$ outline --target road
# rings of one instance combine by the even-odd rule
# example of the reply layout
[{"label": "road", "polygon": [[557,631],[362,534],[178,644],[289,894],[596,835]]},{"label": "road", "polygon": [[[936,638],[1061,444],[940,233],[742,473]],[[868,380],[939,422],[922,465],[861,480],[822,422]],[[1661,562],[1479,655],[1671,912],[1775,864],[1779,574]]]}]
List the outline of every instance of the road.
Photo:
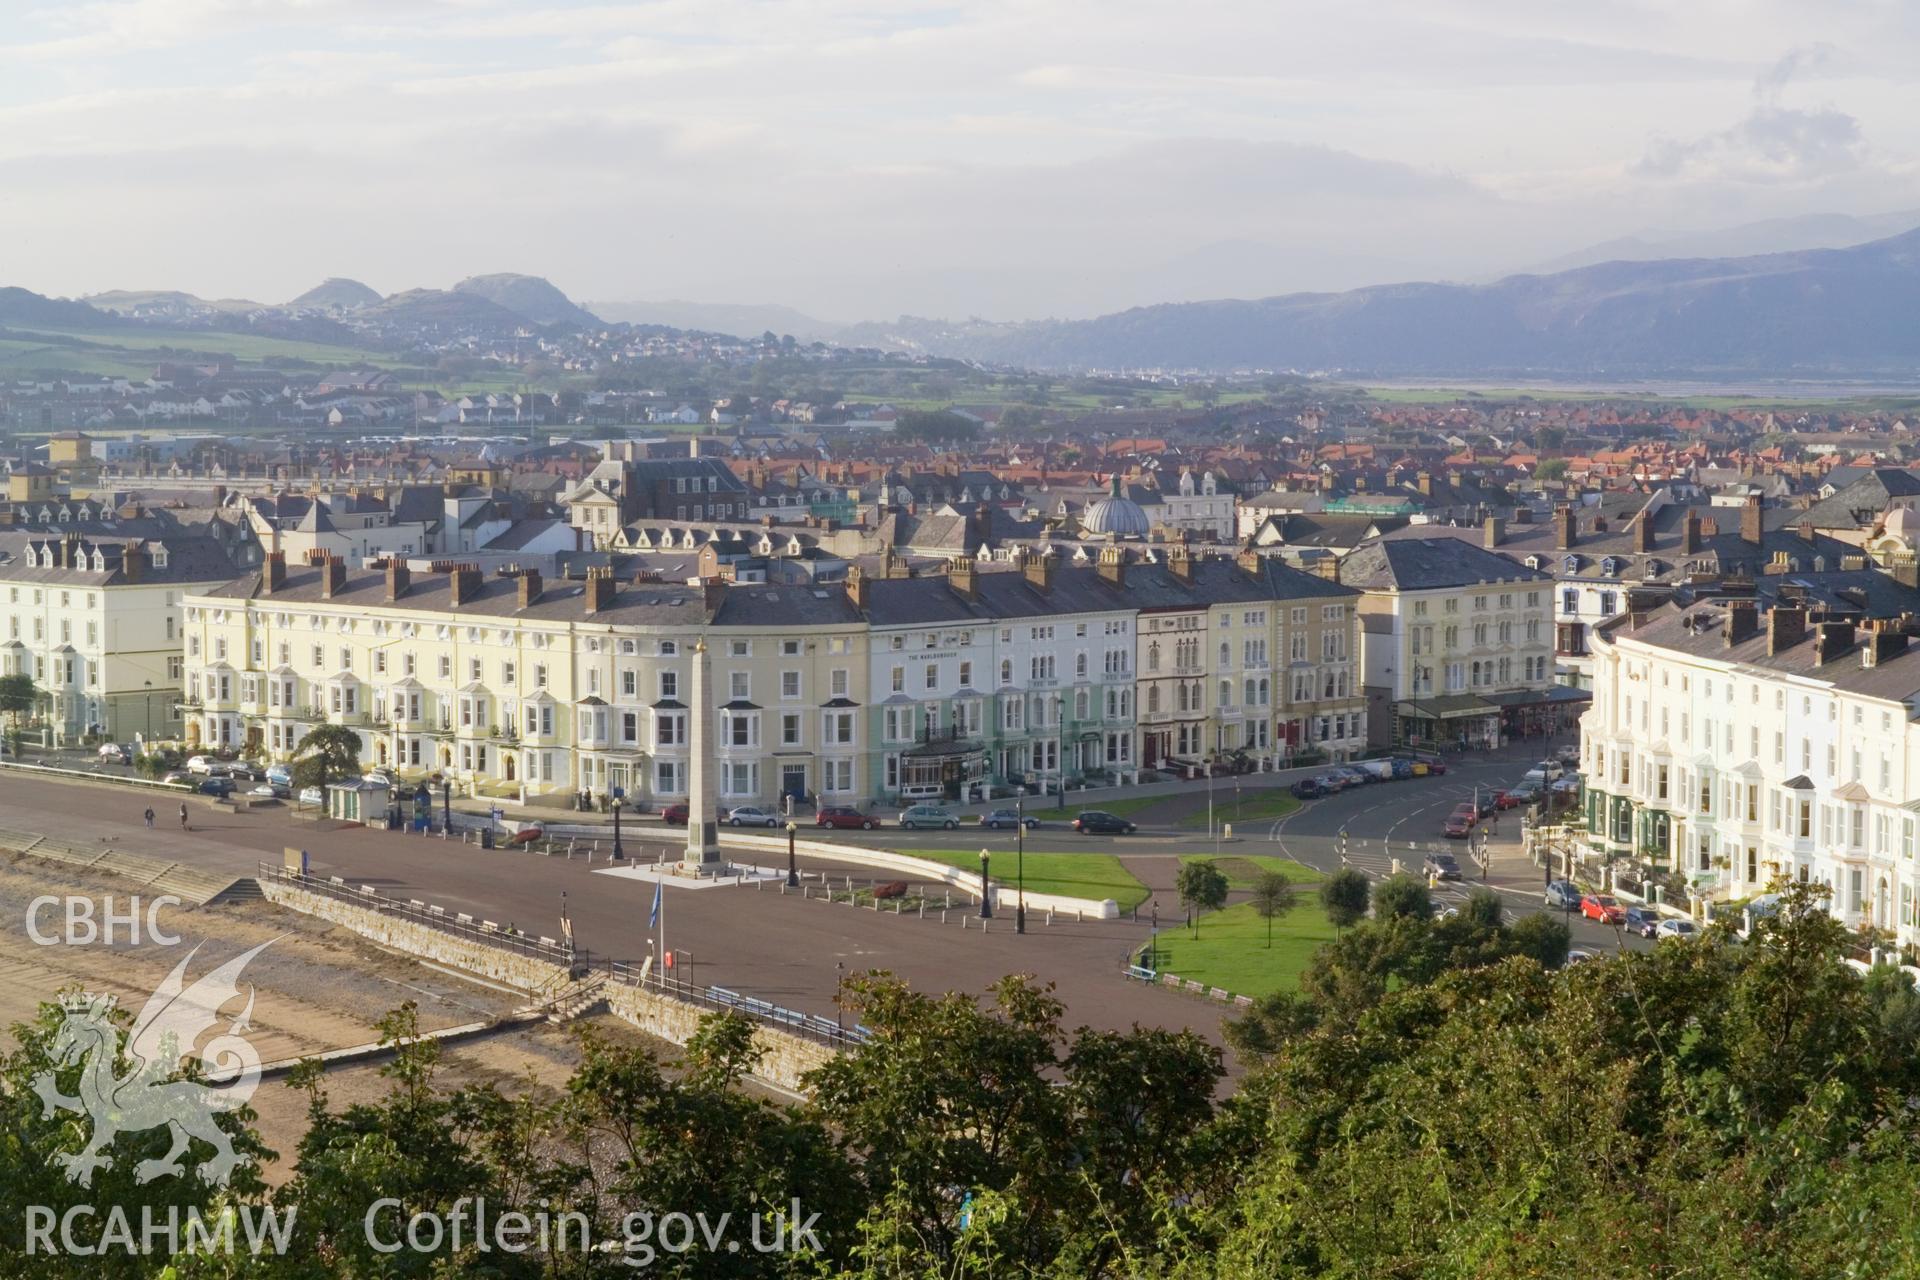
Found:
[{"label": "road", "polygon": [[[1192,1027],[1218,1042],[1222,1009],[1210,1002],[1129,981],[1121,975],[1128,956],[1146,942],[1148,926],[1127,920],[1045,926],[1032,919],[1026,935],[1014,935],[1011,920],[995,920],[990,932],[960,927],[957,907],[947,923],[873,912],[749,887],[667,890],[667,944],[693,964],[691,977],[825,1017],[834,1016],[833,996],[841,973],[880,969],[894,971],[921,990],[979,993],[1007,973],[1033,973],[1052,983],[1068,1007],[1068,1025]],[[646,957],[651,883],[602,873],[605,866],[508,850],[489,852],[456,841],[294,821],[283,806],[230,814],[198,798],[189,800],[191,833],[178,830],[178,800],[100,783],[70,782],[0,773],[0,827],[107,844],[236,874],[252,874],[259,860],[277,862],[287,845],[308,850],[312,872],[503,923],[511,922],[528,933],[556,936],[563,894],[580,944],[600,955],[637,960]],[[633,856],[649,860],[665,847],[658,824],[628,835]],[[146,831],[141,814],[150,803],[159,815],[158,829]]]}]

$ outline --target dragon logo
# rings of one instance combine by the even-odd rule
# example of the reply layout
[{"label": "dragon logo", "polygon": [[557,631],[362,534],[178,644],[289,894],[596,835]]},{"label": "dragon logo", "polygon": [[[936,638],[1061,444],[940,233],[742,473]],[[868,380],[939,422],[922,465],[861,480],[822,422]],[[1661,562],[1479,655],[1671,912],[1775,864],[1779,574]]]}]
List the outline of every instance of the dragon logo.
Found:
[{"label": "dragon logo", "polygon": [[118,1134],[143,1132],[165,1126],[172,1130],[172,1146],[163,1158],[142,1161],[134,1171],[138,1184],[184,1172],[180,1160],[194,1137],[213,1147],[215,1156],[197,1168],[201,1180],[224,1187],[241,1160],[214,1116],[244,1104],[258,1087],[261,1064],[256,1048],[240,1034],[250,1029],[254,992],[249,985],[244,1009],[223,1034],[215,1036],[200,1054],[209,1082],[174,1079],[184,1053],[221,1019],[220,1008],[240,997],[239,974],[272,940],[242,953],[189,986],[184,978],[198,946],[180,961],[142,1009],[127,1037],[125,1055],[131,1069],[118,1075],[122,1060],[118,1030],[111,1020],[112,995],[81,995],[62,998],[65,1015],[49,1049],[56,1069],[81,1065],[77,1098],[60,1093],[55,1070],[43,1071],[32,1084],[44,1104],[43,1118],[51,1118],[56,1109],[84,1113],[92,1122],[92,1136],[83,1150],[54,1157],[70,1181],[89,1187],[95,1170],[113,1163],[107,1152]]}]

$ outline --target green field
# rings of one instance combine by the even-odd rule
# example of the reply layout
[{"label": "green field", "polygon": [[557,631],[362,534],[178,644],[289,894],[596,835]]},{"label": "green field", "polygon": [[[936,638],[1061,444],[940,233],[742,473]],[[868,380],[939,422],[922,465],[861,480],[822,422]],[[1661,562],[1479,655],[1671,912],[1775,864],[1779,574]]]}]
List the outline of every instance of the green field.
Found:
[{"label": "green field", "polygon": [[1255,878],[1263,872],[1280,872],[1297,885],[1317,886],[1324,877],[1321,872],[1311,867],[1287,858],[1270,855],[1248,855],[1224,854],[1218,857],[1207,853],[1180,855],[1180,862],[1212,861],[1227,875],[1230,888],[1236,890],[1250,889]]},{"label": "green field", "polygon": [[1178,923],[1159,931],[1157,966],[1161,970],[1239,995],[1256,996],[1296,988],[1300,975],[1316,950],[1335,938],[1335,930],[1310,889],[1302,892],[1294,910],[1272,922],[1272,949],[1267,948],[1267,925],[1246,902],[1200,918],[1197,936]]},{"label": "green field", "polygon": [[[1111,898],[1125,911],[1147,899],[1148,890],[1114,855],[1097,853],[1026,853],[1024,857],[1024,886],[1028,891],[1095,900]],[[978,872],[980,851],[976,850],[909,850],[909,856],[921,857]],[[990,871],[995,882],[1011,887],[1015,884],[1016,857],[1011,850],[994,849]]]},{"label": "green field", "polygon": [[[1237,825],[1270,822],[1291,814],[1300,807],[1300,802],[1284,788],[1271,787],[1244,794],[1237,800],[1216,791],[1212,815],[1214,823]],[[1180,819],[1178,825],[1184,829],[1204,831],[1208,830],[1208,811],[1201,809]]]}]

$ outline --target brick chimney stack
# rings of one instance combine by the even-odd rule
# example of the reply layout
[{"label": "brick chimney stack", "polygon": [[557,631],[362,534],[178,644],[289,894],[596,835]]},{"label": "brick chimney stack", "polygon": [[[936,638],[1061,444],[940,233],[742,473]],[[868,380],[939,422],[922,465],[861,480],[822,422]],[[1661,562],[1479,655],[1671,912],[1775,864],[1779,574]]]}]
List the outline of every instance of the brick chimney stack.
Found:
[{"label": "brick chimney stack", "polygon": [[1577,518],[1571,505],[1559,505],[1555,509],[1556,546],[1562,550],[1571,548],[1577,544]]},{"label": "brick chimney stack", "polygon": [[1096,567],[1097,576],[1120,590],[1126,589],[1127,565],[1126,553],[1119,546],[1107,546],[1099,552]]},{"label": "brick chimney stack", "polygon": [[1855,638],[1854,625],[1850,622],[1826,621],[1815,625],[1815,667],[1825,666],[1852,648]]},{"label": "brick chimney stack", "polygon": [[1504,542],[1505,526],[1505,519],[1495,516],[1488,516],[1485,520],[1483,526],[1483,544],[1485,549],[1492,550],[1497,549]]},{"label": "brick chimney stack", "polygon": [[329,555],[322,564],[322,599],[332,599],[344,589],[347,575],[347,567],[343,558],[336,555]]},{"label": "brick chimney stack", "polygon": [[450,606],[457,608],[478,596],[482,580],[478,567],[472,564],[454,564],[449,571],[449,594]]},{"label": "brick chimney stack", "polygon": [[1051,591],[1055,556],[1042,554],[1033,554],[1025,561],[1024,572],[1027,582],[1043,594]]},{"label": "brick chimney stack", "polygon": [[857,566],[851,566],[848,571],[846,579],[846,587],[849,600],[855,609],[864,613],[870,607],[871,595],[871,583],[866,574]]},{"label": "brick chimney stack", "polygon": [[963,555],[954,557],[949,560],[947,574],[950,587],[958,594],[970,602],[978,599],[976,569],[972,556]]},{"label": "brick chimney stack", "polygon": [[124,580],[128,583],[138,583],[144,580],[149,564],[148,555],[143,545],[135,541],[129,541],[124,546],[121,570]]},{"label": "brick chimney stack", "polygon": [[286,580],[286,558],[284,552],[275,550],[266,555],[263,570],[263,581],[267,595],[284,588]]},{"label": "brick chimney stack", "polygon": [[1652,516],[1649,511],[1643,510],[1634,518],[1632,533],[1632,545],[1635,552],[1642,553],[1651,553],[1654,549],[1654,534]]},{"label": "brick chimney stack", "polygon": [[1758,633],[1758,607],[1753,601],[1735,601],[1728,605],[1727,619],[1724,634],[1725,646],[1731,648]]},{"label": "brick chimney stack", "polygon": [[405,596],[410,586],[410,571],[405,561],[395,557],[389,557],[385,566],[386,595],[387,601],[398,601]]},{"label": "brick chimney stack", "polygon": [[1686,555],[1696,555],[1702,550],[1702,522],[1700,516],[1694,510],[1687,510],[1683,522],[1682,553]]},{"label": "brick chimney stack", "polygon": [[1805,638],[1807,627],[1807,610],[1800,606],[1776,605],[1768,614],[1768,655],[1773,656],[1799,643]]},{"label": "brick chimney stack", "polygon": [[1759,546],[1763,540],[1763,522],[1762,499],[1758,494],[1748,496],[1742,509],[1741,520],[1741,539],[1750,545]]},{"label": "brick chimney stack", "polygon": [[517,581],[518,609],[525,609],[539,602],[543,588],[542,577],[537,569],[524,569],[519,572]]},{"label": "brick chimney stack", "polygon": [[588,614],[603,612],[611,606],[615,593],[615,585],[611,566],[597,566],[587,569],[584,593],[585,610]]}]

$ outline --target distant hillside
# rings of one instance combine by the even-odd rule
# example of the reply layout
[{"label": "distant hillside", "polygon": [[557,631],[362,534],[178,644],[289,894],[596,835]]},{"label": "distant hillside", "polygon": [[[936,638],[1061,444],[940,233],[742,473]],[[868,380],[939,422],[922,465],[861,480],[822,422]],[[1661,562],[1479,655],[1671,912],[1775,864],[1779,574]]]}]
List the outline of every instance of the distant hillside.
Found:
[{"label": "distant hillside", "polygon": [[1595,377],[1647,374],[1758,375],[1829,373],[1916,376],[1920,366],[1920,230],[1850,248],[1733,258],[1607,263],[1556,274],[1514,276],[1488,285],[1400,284],[1337,293],[1152,306],[1082,321],[996,325],[915,320],[860,326],[841,335],[841,341],[880,341],[945,355],[1037,368],[1283,369],[1395,375],[1564,374]]},{"label": "distant hillside", "polygon": [[1877,215],[1816,214],[1765,220],[1707,231],[1687,232],[1646,232],[1597,244],[1524,269],[1523,274],[1552,274],[1613,261],[1656,261],[1685,258],[1730,258],[1854,246],[1897,235],[1920,227],[1920,209]]},{"label": "distant hillside", "polygon": [[509,335],[527,325],[531,320],[475,293],[444,290],[416,289],[394,294],[358,313],[358,318],[386,324],[390,328],[436,332],[442,334],[463,333]]},{"label": "distant hillside", "polygon": [[769,331],[779,335],[790,335],[803,342],[830,340],[845,326],[810,316],[789,307],[776,304],[740,304],[706,303],[681,300],[658,301],[595,301],[588,304],[594,313],[607,321],[660,326],[676,329],[725,334],[742,337],[756,337]]},{"label": "distant hillside", "polygon": [[601,324],[599,318],[571,301],[564,293],[543,278],[509,273],[473,276],[453,286],[453,292],[482,298],[539,325],[561,325],[573,327],[595,327]]},{"label": "distant hillside", "polygon": [[0,287],[0,325],[37,325],[60,329],[89,329],[111,327],[123,323],[119,318],[82,302],[51,298],[17,287]]},{"label": "distant hillside", "polygon": [[330,277],[317,286],[308,290],[286,304],[293,309],[314,308],[333,310],[354,310],[378,305],[382,300],[382,295],[359,281],[341,277]]},{"label": "distant hillside", "polygon": [[242,299],[209,300],[181,291],[159,290],[115,290],[86,296],[84,301],[97,309],[121,315],[166,319],[188,319],[223,313],[241,313],[262,309],[262,304]]}]

